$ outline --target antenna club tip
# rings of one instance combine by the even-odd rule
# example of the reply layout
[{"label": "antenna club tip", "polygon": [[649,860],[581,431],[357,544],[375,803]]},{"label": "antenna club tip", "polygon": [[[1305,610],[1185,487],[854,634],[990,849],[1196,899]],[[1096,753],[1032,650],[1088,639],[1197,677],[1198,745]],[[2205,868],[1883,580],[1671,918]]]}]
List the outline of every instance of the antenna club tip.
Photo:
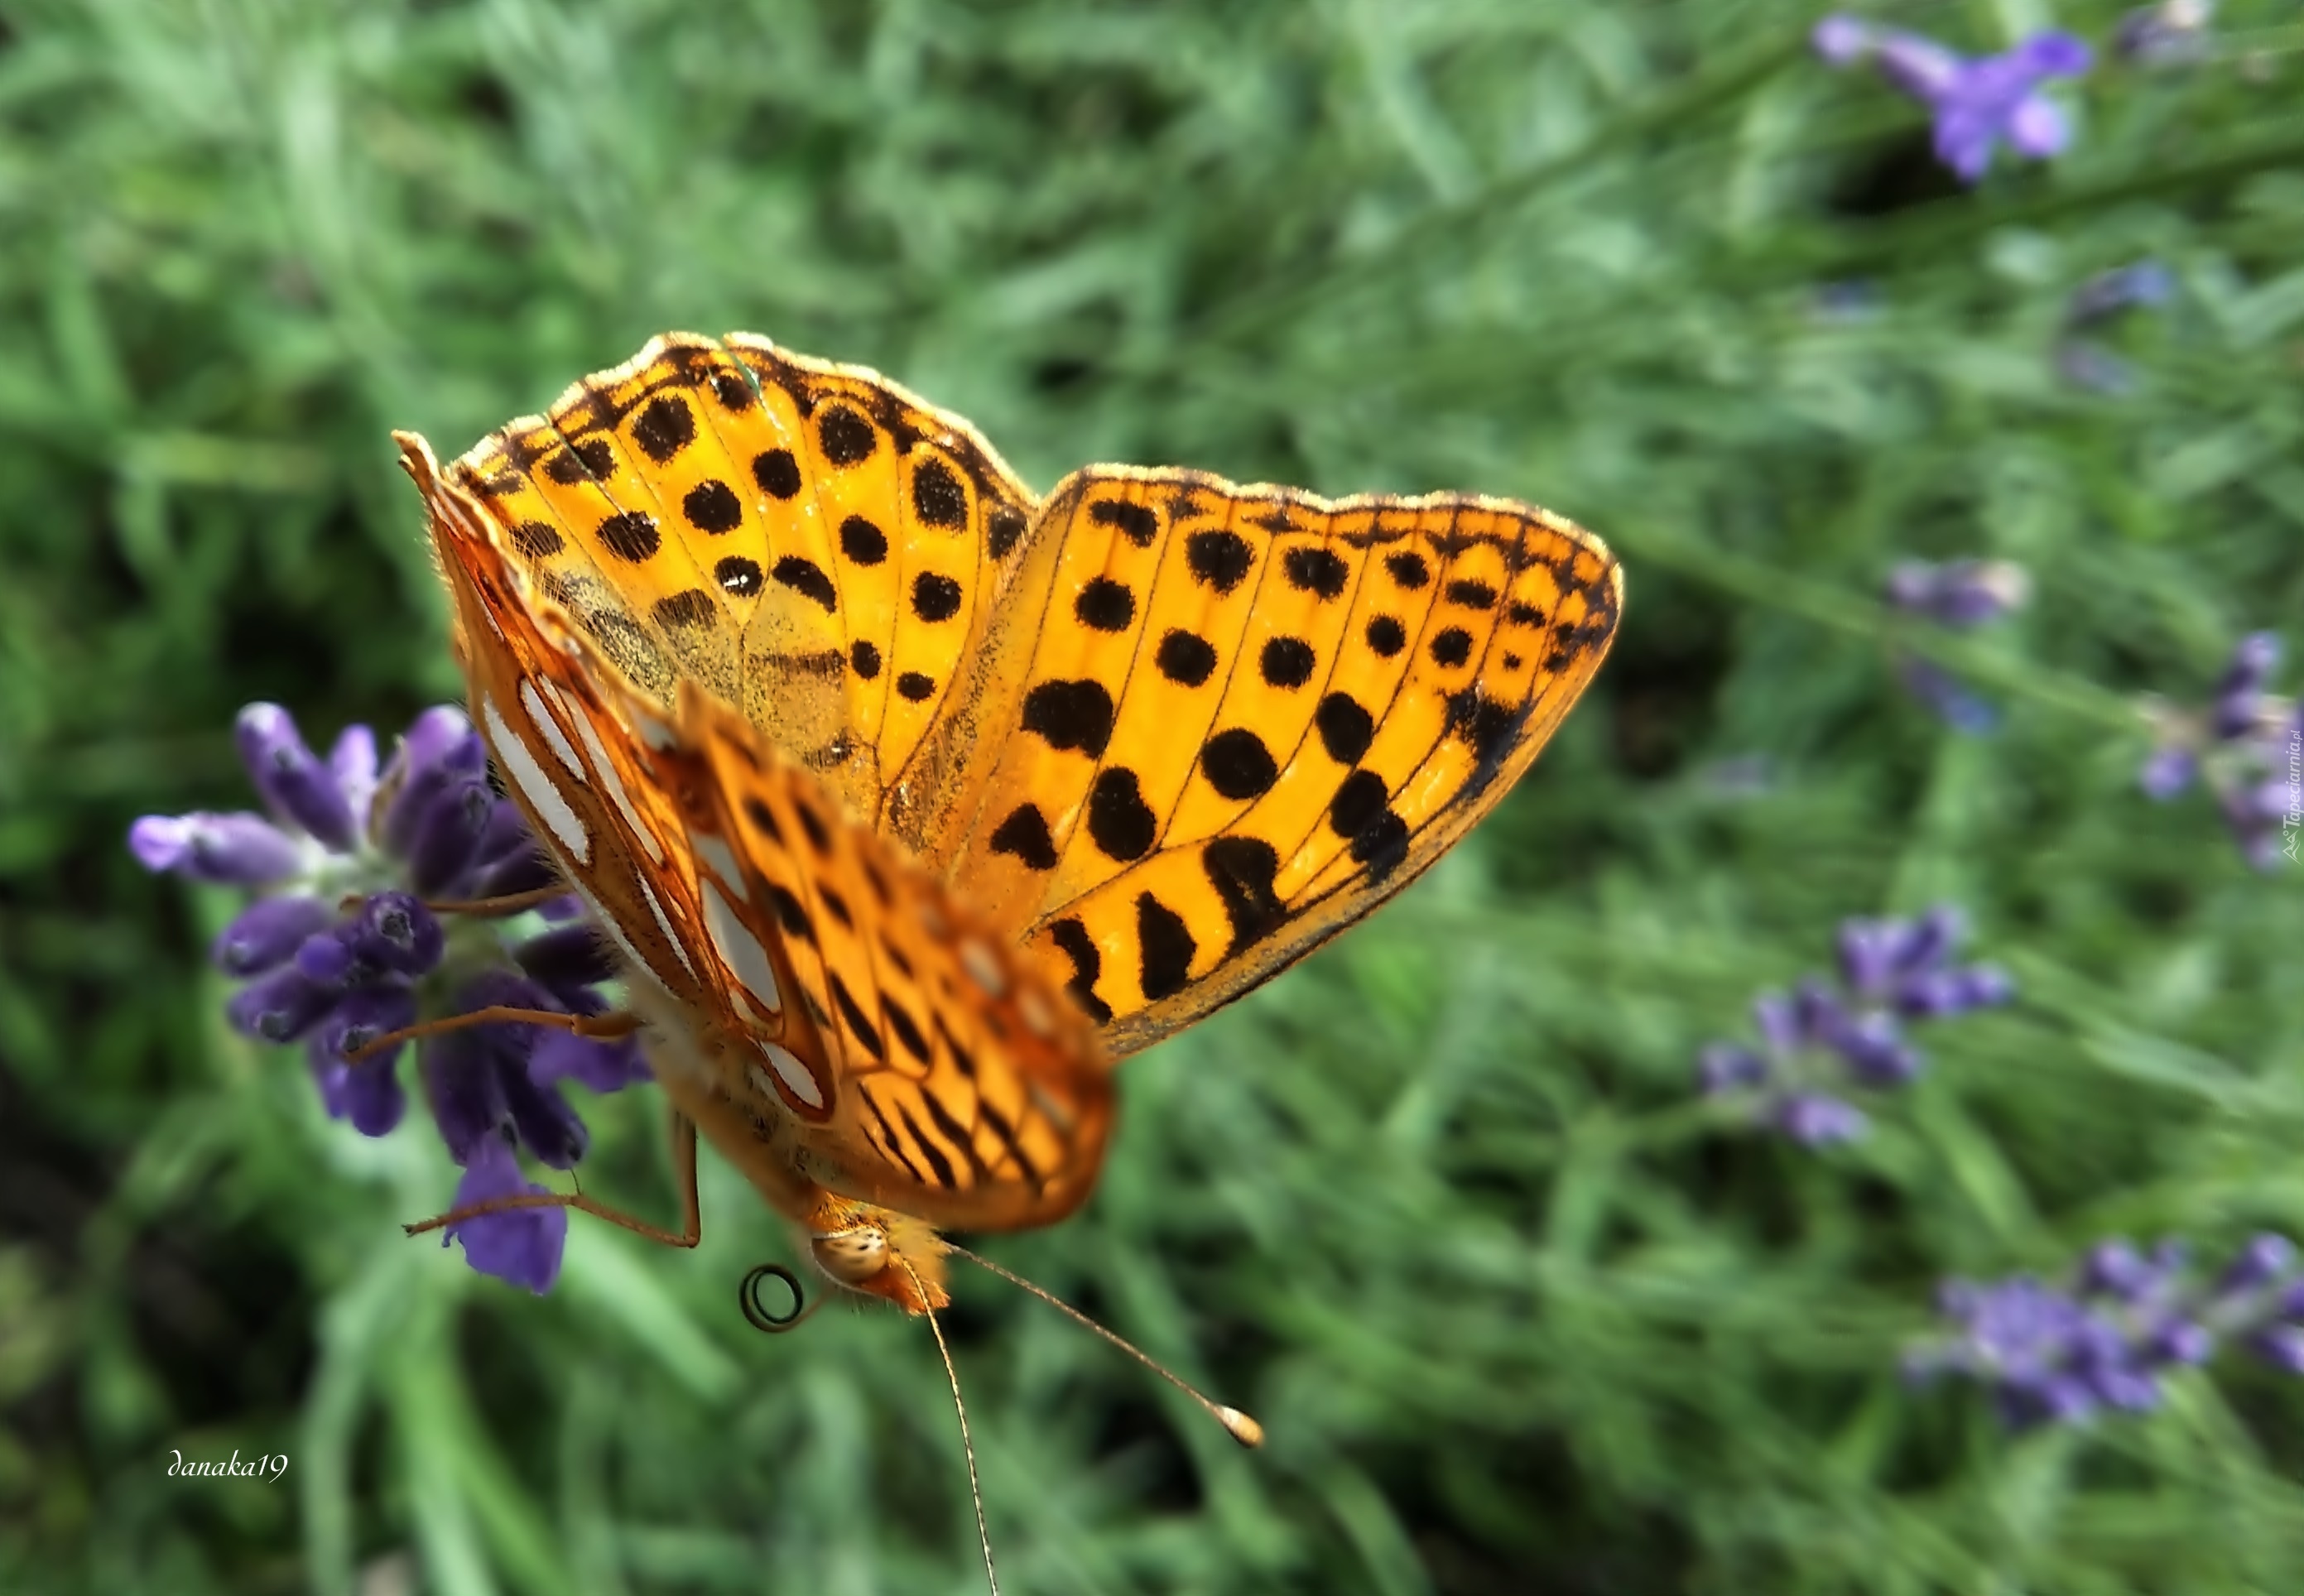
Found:
[{"label": "antenna club tip", "polygon": [[1245,1448],[1255,1448],[1261,1446],[1265,1439],[1265,1430],[1257,1420],[1235,1408],[1219,1405],[1216,1411],[1219,1421],[1232,1436]]}]

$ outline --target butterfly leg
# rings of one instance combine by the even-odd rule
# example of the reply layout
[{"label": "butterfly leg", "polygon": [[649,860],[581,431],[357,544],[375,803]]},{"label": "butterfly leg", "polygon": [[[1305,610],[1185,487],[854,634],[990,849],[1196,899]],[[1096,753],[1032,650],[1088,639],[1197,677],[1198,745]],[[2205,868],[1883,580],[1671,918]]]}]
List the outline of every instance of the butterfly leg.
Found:
[{"label": "butterfly leg", "polygon": [[558,1207],[586,1212],[661,1245],[693,1249],[700,1241],[700,1209],[697,1181],[697,1135],[695,1123],[675,1109],[671,1115],[672,1147],[675,1181],[682,1193],[682,1227],[678,1233],[663,1229],[577,1193],[522,1194],[488,1199],[402,1228],[409,1236],[417,1236],[493,1214],[518,1210]]},{"label": "butterfly leg", "polygon": [[636,1016],[617,1011],[593,1017],[503,1006],[491,1006],[429,1020],[385,1034],[343,1055],[346,1063],[356,1064],[412,1040],[480,1025],[499,1024],[525,1024],[563,1030],[584,1037],[615,1038],[631,1034],[642,1023]]}]

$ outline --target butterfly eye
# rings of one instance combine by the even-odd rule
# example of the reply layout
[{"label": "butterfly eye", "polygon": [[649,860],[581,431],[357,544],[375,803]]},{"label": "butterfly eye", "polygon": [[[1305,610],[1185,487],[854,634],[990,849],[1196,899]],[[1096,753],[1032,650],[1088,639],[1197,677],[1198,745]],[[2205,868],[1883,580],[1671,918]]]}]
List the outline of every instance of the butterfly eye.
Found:
[{"label": "butterfly eye", "polygon": [[888,1244],[885,1232],[876,1227],[863,1226],[811,1237],[811,1249],[817,1264],[836,1280],[853,1286],[873,1278],[887,1265]]}]

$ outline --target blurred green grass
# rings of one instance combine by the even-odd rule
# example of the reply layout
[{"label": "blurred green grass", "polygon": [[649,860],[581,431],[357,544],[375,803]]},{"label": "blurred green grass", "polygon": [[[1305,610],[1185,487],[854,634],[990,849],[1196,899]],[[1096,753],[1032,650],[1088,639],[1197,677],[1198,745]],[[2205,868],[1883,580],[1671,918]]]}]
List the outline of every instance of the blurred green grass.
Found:
[{"label": "blurred green grass", "polygon": [[[318,736],[459,695],[416,511],[385,435],[411,426],[451,450],[669,327],[756,329],[803,351],[871,364],[974,419],[1038,485],[1091,458],[1180,463],[1333,491],[1461,487],[1536,498],[1603,532],[1629,567],[1626,630],[1600,682],[1522,790],[1427,881],[1327,953],[1125,1071],[1123,1125],[1100,1194],[1068,1225],[995,1248],[1270,1427],[1252,1457],[1108,1350],[992,1280],[965,1282],[951,1322],[1009,1591],[2264,1592],[2304,1567],[2304,1392],[2247,1371],[2180,1378],[2161,1415],[2011,1438],[1970,1391],[1907,1391],[1894,1371],[1942,1274],[2054,1267],[2100,1235],[2304,1233],[2304,916],[2292,872],[2251,876],[2204,801],[2144,803],[2133,693],[2201,694],[2236,634],[2304,609],[2304,144],[2292,7],[2232,0],[2219,62],[2160,73],[2105,63],[2078,89],[2072,151],[1961,192],[1932,166],[1919,112],[1806,55],[1812,7],[1771,0],[1110,4],[0,0],[0,1588],[30,1592],[964,1591],[982,1588],[948,1398],[921,1327],[857,1311],[762,1342],[732,1312],[734,1279],[787,1244],[728,1170],[707,1169],[705,1247],[665,1257],[580,1223],[557,1293],[531,1302],[398,1235],[453,1184],[421,1135],[369,1144],[324,1120],[298,1060],[230,1036],[201,952],[229,905],[139,874],[120,842],[136,813],[244,803],[227,727],[241,702],[278,699]],[[1818,1158],[1734,1132],[1690,1101],[1696,1046],[1743,1030],[1749,992],[1825,964],[1838,916],[1963,902],[2024,999],[1928,1036],[1933,1068],[1856,1151]],[[2038,597],[2017,621],[1940,652],[2007,708],[1996,736],[1952,738],[1895,688],[1878,583],[1894,558],[1979,553],[2025,563]],[[2092,273],[2148,255],[2177,273],[2177,300],[2104,334],[2139,376],[2121,396],[2074,388],[2053,363],[2066,296]],[[592,1185],[646,1212],[669,1208],[652,1094],[593,1104]],[[2117,6],[2003,0],[1895,13],[1974,51],[2052,21],[2106,40]],[[169,1480],[167,1458],[289,1455],[283,1483]]]}]

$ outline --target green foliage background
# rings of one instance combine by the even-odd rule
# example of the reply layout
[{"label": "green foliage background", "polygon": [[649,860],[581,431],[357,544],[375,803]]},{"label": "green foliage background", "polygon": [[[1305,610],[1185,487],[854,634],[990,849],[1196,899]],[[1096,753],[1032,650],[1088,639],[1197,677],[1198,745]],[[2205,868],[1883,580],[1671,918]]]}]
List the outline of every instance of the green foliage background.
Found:
[{"label": "green foliage background", "polygon": [[[962,1592],[982,1588],[948,1397],[922,1327],[843,1308],[778,1341],[743,1328],[730,1288],[790,1244],[725,1167],[706,1170],[706,1246],[673,1256],[580,1221],[561,1288],[532,1301],[397,1229],[444,1204],[453,1171],[422,1125],[376,1144],[324,1120],[299,1059],[229,1035],[203,950],[231,900],[140,874],[120,841],[137,813],[245,804],[227,730],[242,701],[283,701],[317,739],[458,695],[416,509],[385,435],[412,426],[452,451],[668,327],[759,330],[799,350],[873,365],[972,418],[1040,486],[1088,459],[1178,462],[1334,491],[1456,486],[1530,496],[1601,530],[1629,568],[1629,615],[1614,660],[1529,781],[1424,883],[1326,953],[1125,1071],[1123,1126],[1099,1195],[1074,1221],[994,1249],[1267,1423],[1268,1449],[1245,1456],[1159,1384],[1006,1287],[968,1279],[951,1322],[1008,1591],[2209,1593],[2291,1591],[2304,1563],[2304,1389],[2240,1365],[2178,1378],[2160,1415],[2012,1438],[1972,1390],[1907,1390],[1894,1371],[1941,1275],[2055,1268],[2100,1236],[2304,1234],[2304,908],[2294,872],[2248,873],[2205,798],[2143,802],[2135,692],[2199,697],[2240,630],[2292,625],[2304,596],[2304,30],[2277,0],[2230,0],[2212,63],[2152,74],[2108,62],[2068,96],[2081,131],[2067,156],[1961,191],[1929,160],[1923,115],[1868,77],[1816,65],[1794,0],[1347,0],[1134,6],[1046,0],[0,0],[0,1587],[13,1592]],[[1740,1131],[1691,1099],[1697,1046],[1744,1030],[1749,992],[1825,965],[1838,916],[1962,902],[2022,1001],[1930,1034],[1931,1070],[1854,1150],[1818,1157]],[[2034,606],[1969,642],[1910,636],[2005,705],[1998,735],[1953,737],[1897,689],[1878,585],[1896,557],[1990,553],[2030,568]],[[2139,378],[2124,395],[2073,387],[2053,360],[2067,294],[2093,272],[2149,255],[2174,268],[2179,296],[2105,334]],[[591,1103],[590,1187],[648,1212],[669,1209],[653,1093]],[[1976,0],[1894,13],[1975,52],[2054,22],[2106,41],[2115,4]],[[288,1455],[281,1483],[169,1479],[167,1463]]]}]

